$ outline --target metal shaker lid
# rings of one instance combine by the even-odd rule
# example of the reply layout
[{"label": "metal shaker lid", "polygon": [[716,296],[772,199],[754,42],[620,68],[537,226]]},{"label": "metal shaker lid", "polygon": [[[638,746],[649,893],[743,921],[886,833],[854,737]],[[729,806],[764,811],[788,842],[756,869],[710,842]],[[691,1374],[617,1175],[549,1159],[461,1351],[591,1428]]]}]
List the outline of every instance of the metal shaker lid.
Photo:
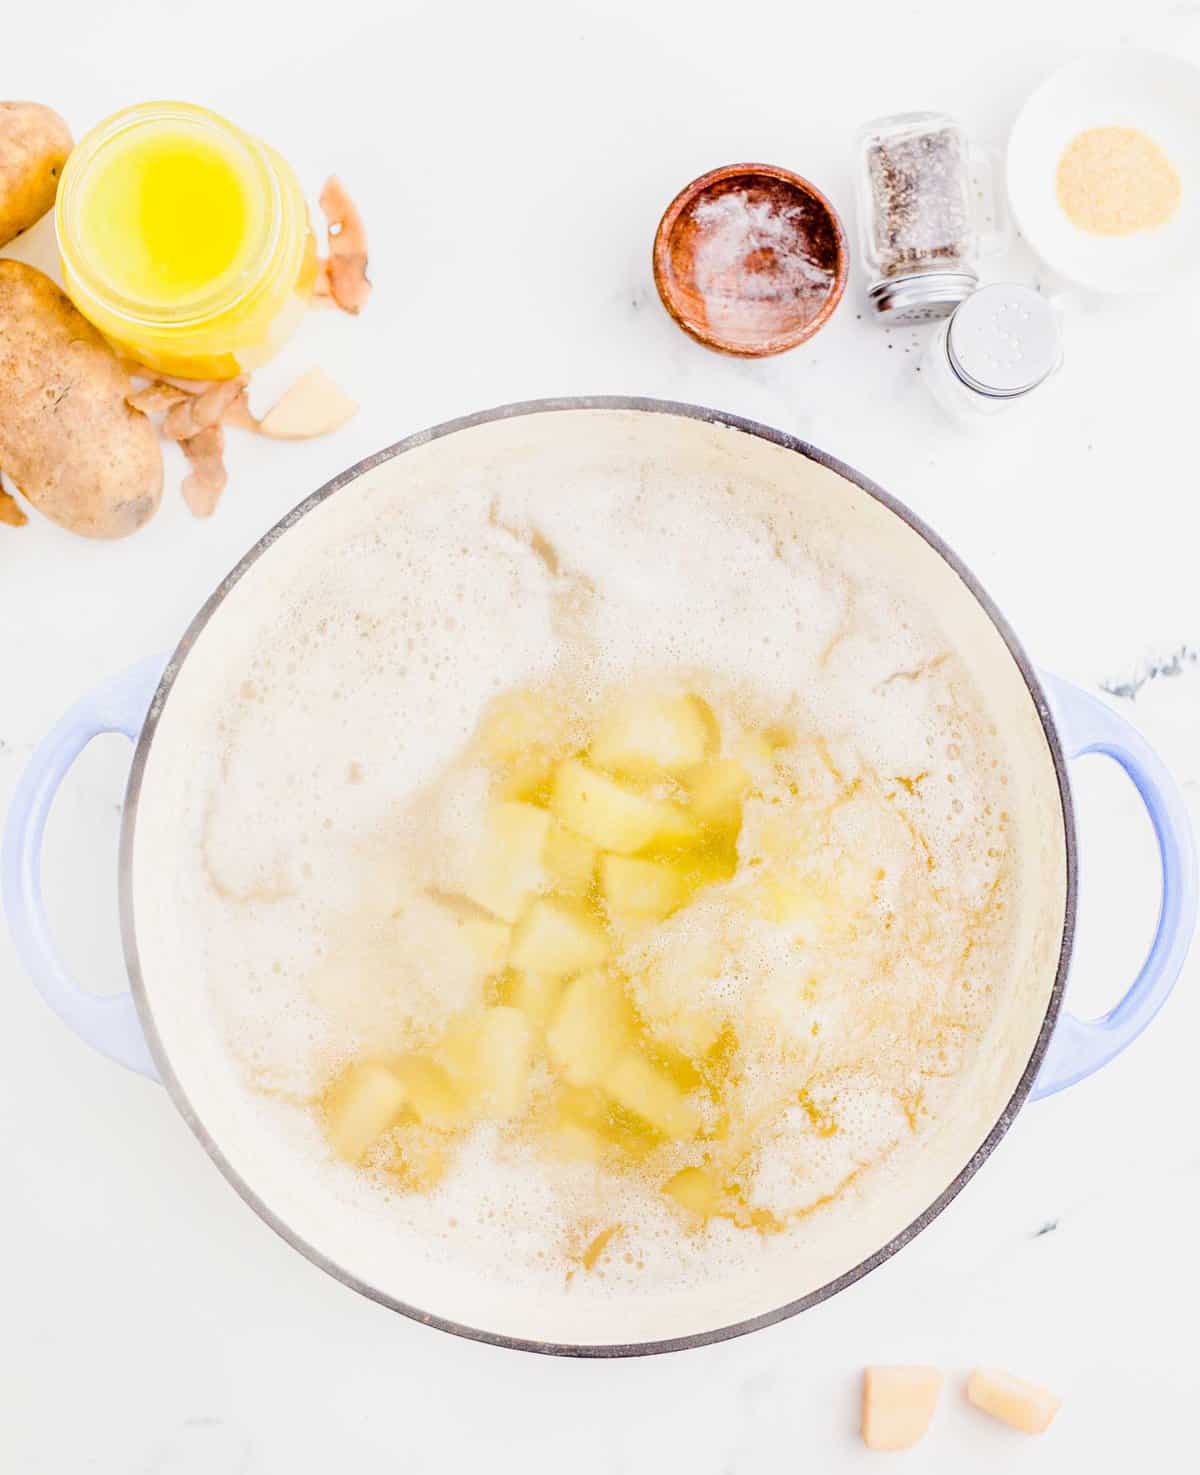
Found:
[{"label": "metal shaker lid", "polygon": [[972,389],[989,397],[1006,398],[1021,395],[1036,387],[1052,374],[1061,361],[1062,347],[1057,315],[1048,300],[1029,286],[1001,282],[980,288],[957,307],[947,330],[947,351],[953,371]]},{"label": "metal shaker lid", "polygon": [[869,291],[869,300],[880,319],[889,324],[913,324],[937,320],[950,315],[978,286],[978,277],[963,265],[953,270],[927,270],[886,278],[876,283]]}]

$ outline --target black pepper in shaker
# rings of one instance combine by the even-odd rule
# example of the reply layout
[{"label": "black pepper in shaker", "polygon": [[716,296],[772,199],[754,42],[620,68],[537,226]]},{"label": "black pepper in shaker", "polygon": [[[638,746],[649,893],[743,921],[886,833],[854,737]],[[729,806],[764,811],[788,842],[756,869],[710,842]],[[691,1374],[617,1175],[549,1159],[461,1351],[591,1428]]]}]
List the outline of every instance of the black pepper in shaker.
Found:
[{"label": "black pepper in shaker", "polygon": [[929,321],[949,315],[978,285],[978,241],[971,208],[968,145],[961,126],[947,115],[923,112],[897,115],[871,123],[860,133],[859,208],[863,255],[868,271],[868,299],[878,318],[889,324]]}]

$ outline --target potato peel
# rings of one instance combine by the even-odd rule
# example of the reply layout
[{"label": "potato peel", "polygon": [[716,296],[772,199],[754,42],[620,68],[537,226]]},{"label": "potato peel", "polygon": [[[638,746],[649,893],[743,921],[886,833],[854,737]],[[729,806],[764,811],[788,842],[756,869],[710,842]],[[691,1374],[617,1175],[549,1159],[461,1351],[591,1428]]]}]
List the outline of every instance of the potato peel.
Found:
[{"label": "potato peel", "polygon": [[329,292],[337,306],[347,313],[357,315],[368,300],[372,286],[366,274],[368,259],[365,227],[360,214],[337,176],[330,176],[321,192],[319,202],[327,221],[328,258],[319,265],[318,282],[325,276]]},{"label": "potato peel", "polygon": [[244,384],[239,393],[228,403],[221,420],[222,425],[252,431],[259,431],[261,422],[250,410],[247,388]]},{"label": "potato peel", "polygon": [[12,496],[0,487],[0,525],[15,527],[25,526],[28,522],[27,516]]},{"label": "potato peel", "polygon": [[213,513],[227,482],[227,474],[224,462],[224,434],[219,424],[214,424],[179,442],[191,468],[181,487],[183,498],[193,515],[198,518],[207,518]]},{"label": "potato peel", "polygon": [[348,422],[357,411],[358,405],[321,369],[313,367],[292,384],[258,424],[261,434],[278,439],[307,439],[330,433]]},{"label": "potato peel", "polygon": [[218,426],[235,401],[245,394],[247,380],[244,375],[236,378],[215,383],[198,394],[179,400],[168,412],[162,428],[167,438],[182,442],[194,438],[202,432]]},{"label": "potato peel", "polygon": [[156,380],[126,396],[126,403],[133,409],[147,415],[153,415],[167,412],[176,404],[187,398],[187,392],[164,381]]}]

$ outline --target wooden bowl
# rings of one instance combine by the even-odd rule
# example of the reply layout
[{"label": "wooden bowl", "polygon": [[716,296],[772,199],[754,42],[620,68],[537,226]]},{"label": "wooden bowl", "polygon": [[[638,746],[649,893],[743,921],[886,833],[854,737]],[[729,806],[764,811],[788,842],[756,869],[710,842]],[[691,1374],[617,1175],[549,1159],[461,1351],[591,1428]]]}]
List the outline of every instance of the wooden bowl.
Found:
[{"label": "wooden bowl", "polygon": [[776,166],[742,163],[712,170],[687,185],[667,207],[656,232],[653,257],[655,282],[665,308],[684,331],[709,348],[741,357],[762,357],[786,351],[806,341],[824,325],[842,298],[848,274],[848,252],[842,224],[828,199],[806,179]]}]

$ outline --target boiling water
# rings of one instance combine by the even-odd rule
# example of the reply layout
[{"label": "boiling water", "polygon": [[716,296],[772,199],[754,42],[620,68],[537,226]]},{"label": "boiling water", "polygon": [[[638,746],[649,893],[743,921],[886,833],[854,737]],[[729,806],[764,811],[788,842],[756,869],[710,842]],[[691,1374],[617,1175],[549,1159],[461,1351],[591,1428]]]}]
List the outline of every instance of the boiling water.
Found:
[{"label": "boiling water", "polygon": [[[970,676],[932,616],[882,568],[809,527],[766,487],[674,484],[516,490],[480,479],[381,521],[367,498],[322,557],[294,567],[222,701],[214,750],[196,756],[203,796],[192,869],[179,885],[204,953],[198,961],[221,1032],[285,1152],[301,1155],[353,1214],[385,1216],[405,1243],[523,1285],[571,1284],[573,1294],[689,1286],[739,1266],[885,1178],[915,1170],[925,1138],[954,1111],[1012,965],[1014,904],[1022,838],[1006,804],[1007,762]],[[482,750],[489,714],[513,691],[539,693],[560,713],[556,753],[586,748],[591,724],[619,692],[647,689],[695,692],[713,713],[722,752],[770,749],[744,802],[734,873],[702,889],[673,917],[616,938],[616,961],[642,1015],[671,1050],[692,1056],[725,1041],[724,1096],[737,1141],[730,1212],[697,1224],[661,1193],[667,1176],[696,1159],[697,1147],[657,1141],[642,1162],[576,1160],[550,1151],[533,1124],[484,1122],[455,1135],[445,1175],[426,1188],[334,1160],[314,1105],[345,1060],[428,1046],[454,1013],[479,1007],[495,986],[463,940],[454,895],[499,777]],[[772,882],[800,861],[821,884],[834,921],[822,930]]]}]

